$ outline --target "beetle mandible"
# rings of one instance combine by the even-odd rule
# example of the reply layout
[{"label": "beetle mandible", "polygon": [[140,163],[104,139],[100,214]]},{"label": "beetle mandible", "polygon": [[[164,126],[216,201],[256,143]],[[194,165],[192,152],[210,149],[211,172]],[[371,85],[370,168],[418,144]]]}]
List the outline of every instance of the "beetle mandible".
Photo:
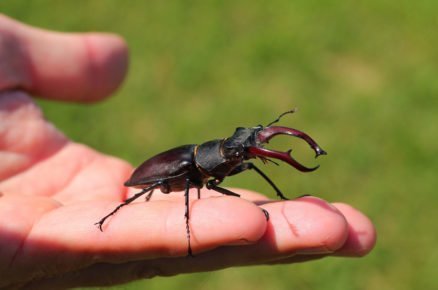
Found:
[{"label": "beetle mandible", "polygon": [[[199,145],[193,144],[180,146],[161,153],[145,161],[136,169],[124,185],[130,187],[141,188],[140,192],[127,199],[95,224],[103,231],[102,227],[107,218],[113,215],[122,207],[132,202],[147,192],[146,201],[149,201],[154,190],[158,188],[165,194],[177,191],[185,191],[185,216],[188,245],[188,255],[193,256],[190,241],[189,210],[189,188],[196,188],[198,192],[198,198],[200,198],[200,189],[204,186],[210,190],[214,190],[222,194],[239,197],[239,195],[218,185],[228,176],[235,175],[247,170],[253,170],[269,183],[281,199],[287,199],[271,179],[252,163],[246,160],[258,158],[264,162],[273,161],[269,158],[278,159],[285,162],[303,172],[315,171],[319,166],[311,168],[305,166],[296,161],[291,155],[291,150],[284,152],[267,149],[262,146],[274,137],[279,134],[294,136],[302,139],[308,143],[315,153],[316,157],[327,154],[312,138],[305,133],[298,130],[286,127],[272,125],[278,122],[285,115],[296,111],[292,110],[283,113],[276,119],[264,127],[261,125],[249,128],[237,127],[232,137],[208,141]],[[268,219],[268,212],[264,211]]]}]

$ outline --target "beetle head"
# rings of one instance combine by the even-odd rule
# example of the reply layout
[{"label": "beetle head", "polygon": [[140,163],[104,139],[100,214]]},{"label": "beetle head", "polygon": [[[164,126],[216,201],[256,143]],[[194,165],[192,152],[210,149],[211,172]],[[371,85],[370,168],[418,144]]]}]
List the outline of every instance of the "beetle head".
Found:
[{"label": "beetle head", "polygon": [[244,159],[246,154],[245,149],[248,145],[254,143],[252,140],[254,135],[254,128],[250,128],[238,127],[232,136],[228,138],[223,141],[222,152],[223,156],[228,160],[240,160]]},{"label": "beetle head", "polygon": [[305,166],[301,164],[293,158],[290,154],[292,150],[289,150],[285,152],[277,151],[263,148],[263,144],[268,143],[270,139],[277,135],[287,135],[297,137],[302,139],[307,142],[314,151],[316,155],[315,158],[321,155],[326,155],[327,153],[309,136],[305,133],[298,130],[286,127],[278,126],[271,126],[264,128],[261,127],[260,130],[255,131],[255,145],[249,146],[247,147],[247,151],[249,154],[248,158],[253,158],[258,157],[265,161],[271,158],[278,159],[287,163],[294,167],[300,171],[305,172],[316,170],[319,166],[311,168]]}]

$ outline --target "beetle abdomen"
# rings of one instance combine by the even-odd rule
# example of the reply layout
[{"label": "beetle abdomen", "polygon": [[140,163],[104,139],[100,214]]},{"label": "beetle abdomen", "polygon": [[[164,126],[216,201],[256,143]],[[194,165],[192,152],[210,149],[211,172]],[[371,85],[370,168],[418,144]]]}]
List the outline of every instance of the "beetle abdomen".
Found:
[{"label": "beetle abdomen", "polygon": [[194,149],[197,145],[190,144],[174,148],[159,154],[143,162],[133,173],[129,180],[125,182],[124,186],[133,186],[140,187],[143,185],[149,184],[161,180],[166,180],[175,178],[185,174],[193,165]]}]

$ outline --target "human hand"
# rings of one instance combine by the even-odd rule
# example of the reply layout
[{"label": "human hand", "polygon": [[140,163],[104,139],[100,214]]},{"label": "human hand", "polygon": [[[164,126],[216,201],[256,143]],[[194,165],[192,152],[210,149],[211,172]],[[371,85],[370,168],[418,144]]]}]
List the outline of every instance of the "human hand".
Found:
[{"label": "human hand", "polygon": [[[1,287],[53,288],[112,285],[146,277],[213,270],[243,265],[292,263],[332,256],[363,256],[373,248],[375,241],[374,227],[362,213],[345,204],[331,204],[311,196],[289,201],[271,201],[264,196],[250,191],[235,189],[243,198],[219,196],[207,190],[202,192],[202,200],[191,199],[191,216],[190,223],[194,258],[186,257],[187,249],[184,215],[183,193],[155,194],[150,202],[135,202],[122,209],[105,224],[103,233],[94,224],[135,191],[123,188],[123,182],[129,178],[132,167],[122,160],[102,154],[88,147],[71,141],[45,120],[29,94],[56,100],[83,102],[93,102],[104,98],[117,88],[125,75],[127,64],[127,49],[125,43],[117,36],[105,34],[63,34],[32,28],[0,15],[0,257]],[[254,201],[271,213],[269,222]]]}]

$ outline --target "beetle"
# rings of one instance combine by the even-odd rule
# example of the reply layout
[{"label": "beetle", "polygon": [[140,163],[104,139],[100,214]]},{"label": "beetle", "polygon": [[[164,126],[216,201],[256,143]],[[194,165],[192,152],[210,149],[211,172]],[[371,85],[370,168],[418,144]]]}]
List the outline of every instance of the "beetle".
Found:
[{"label": "beetle", "polygon": [[[168,194],[172,192],[185,191],[185,213],[186,229],[188,244],[188,255],[193,256],[190,241],[189,210],[189,188],[196,188],[198,192],[198,198],[200,198],[200,189],[206,186],[207,189],[216,191],[222,194],[239,197],[239,195],[218,185],[227,177],[235,175],[248,170],[253,170],[269,183],[281,199],[287,199],[270,178],[251,162],[246,161],[257,157],[265,163],[269,161],[278,164],[270,159],[278,159],[287,163],[302,172],[308,172],[316,170],[319,166],[311,168],[305,166],[296,161],[291,155],[291,150],[283,152],[263,148],[274,136],[281,135],[295,136],[306,141],[316,154],[315,158],[321,155],[327,154],[310,136],[305,133],[295,129],[279,126],[271,126],[279,121],[285,115],[295,112],[295,109],[280,114],[276,119],[265,126],[260,125],[248,128],[238,126],[232,136],[228,138],[211,140],[199,145],[193,144],[180,146],[158,154],[143,162],[139,167],[135,169],[130,178],[124,184],[125,186],[139,188],[140,192],[127,199],[99,221],[95,223],[102,232],[104,223],[108,218],[116,213],[120,208],[129,204],[147,192],[146,201],[149,201],[155,189],[159,189],[163,193]],[[268,213],[264,210],[267,219],[269,219]]]}]

